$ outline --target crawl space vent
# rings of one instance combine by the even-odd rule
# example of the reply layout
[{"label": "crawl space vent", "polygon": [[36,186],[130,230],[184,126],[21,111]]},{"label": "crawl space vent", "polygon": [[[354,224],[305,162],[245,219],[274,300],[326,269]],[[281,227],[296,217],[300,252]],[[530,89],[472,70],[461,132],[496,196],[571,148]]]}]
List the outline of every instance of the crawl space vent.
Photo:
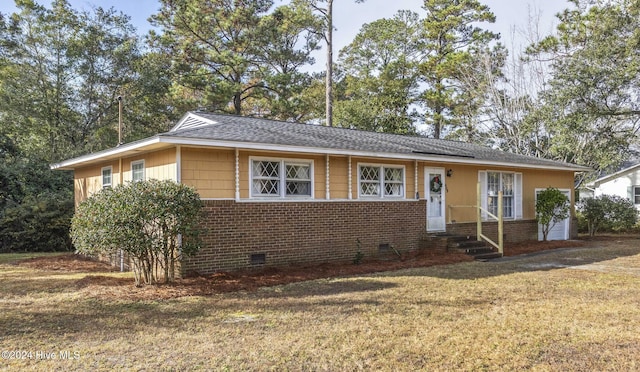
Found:
[{"label": "crawl space vent", "polygon": [[380,244],[379,245],[379,252],[386,252],[390,251],[391,248],[389,243],[382,243]]},{"label": "crawl space vent", "polygon": [[251,254],[250,257],[250,261],[251,265],[262,265],[266,263],[266,254],[262,253],[258,253],[260,254]]}]

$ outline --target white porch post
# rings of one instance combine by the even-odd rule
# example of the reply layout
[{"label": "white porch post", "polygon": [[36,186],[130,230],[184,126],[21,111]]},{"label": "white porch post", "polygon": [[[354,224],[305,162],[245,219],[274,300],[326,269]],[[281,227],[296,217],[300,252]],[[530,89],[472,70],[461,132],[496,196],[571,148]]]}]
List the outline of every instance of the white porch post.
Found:
[{"label": "white porch post", "polygon": [[239,169],[239,150],[237,147],[235,150],[235,197],[236,201],[240,201],[240,190]]},{"label": "white porch post", "polygon": [[326,175],[325,179],[326,185],[325,184],[326,189],[326,193],[325,198],[328,200],[330,200],[330,161],[328,153],[326,156]]},{"label": "white porch post", "polygon": [[348,199],[351,200],[353,199],[352,184],[352,158],[349,154],[348,159]]},{"label": "white porch post", "polygon": [[416,160],[414,160],[414,184],[415,198],[418,199],[419,199],[418,180],[418,161]]}]

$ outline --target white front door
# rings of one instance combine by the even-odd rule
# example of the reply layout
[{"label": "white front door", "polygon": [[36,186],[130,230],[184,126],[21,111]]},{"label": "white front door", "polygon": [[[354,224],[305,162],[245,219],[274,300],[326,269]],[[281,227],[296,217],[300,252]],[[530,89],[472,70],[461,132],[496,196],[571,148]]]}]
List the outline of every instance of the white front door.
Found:
[{"label": "white front door", "polygon": [[[568,240],[570,236],[570,216],[567,219],[557,222],[550,230],[547,237],[547,240]],[[542,242],[543,238],[542,225],[538,224],[538,240]],[[566,189],[560,189],[561,192],[570,199],[570,190]],[[545,189],[536,189],[536,200],[539,193]]]},{"label": "white front door", "polygon": [[446,231],[445,212],[446,203],[445,200],[446,193],[445,176],[445,172],[444,168],[425,168],[425,193],[427,204],[427,231],[432,232]]}]

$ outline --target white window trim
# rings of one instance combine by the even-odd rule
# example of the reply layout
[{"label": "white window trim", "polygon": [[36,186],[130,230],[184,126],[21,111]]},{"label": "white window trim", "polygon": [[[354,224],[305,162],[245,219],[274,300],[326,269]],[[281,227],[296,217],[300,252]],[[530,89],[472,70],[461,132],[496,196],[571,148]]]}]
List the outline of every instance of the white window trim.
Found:
[{"label": "white window trim", "polygon": [[[314,199],[315,191],[315,183],[314,160],[310,159],[288,158],[274,158],[268,157],[250,156],[248,165],[249,173],[248,185],[249,187],[249,195],[250,199],[259,200],[310,200]],[[280,162],[280,173],[279,177],[280,187],[280,195],[261,195],[263,194],[254,195],[253,190],[253,161],[261,161]],[[286,168],[285,164],[296,165],[308,165],[310,168],[310,195],[286,195]]]},{"label": "white window trim", "polygon": [[[146,171],[145,160],[143,159],[141,160],[132,161],[130,164],[131,180],[133,183],[134,181],[134,171],[133,172],[134,165],[137,165],[142,164],[142,181],[146,180]],[[135,182],[139,182],[137,181],[135,181]]]},{"label": "white window trim", "polygon": [[[513,190],[513,217],[504,217],[505,220],[523,220],[523,199],[522,195],[523,191],[523,176],[521,172],[488,169],[486,170],[482,170],[478,172],[478,178],[481,184],[481,207],[486,210],[488,209],[488,173],[508,173],[513,174],[513,183],[514,181]],[[487,214],[483,210],[482,215],[482,219],[485,221],[489,220]]]},{"label": "white window trim", "polygon": [[[357,177],[358,181],[357,185],[358,189],[358,199],[378,200],[383,199],[397,200],[401,200],[406,199],[406,165],[399,165],[379,163],[357,163]],[[380,170],[380,195],[376,196],[368,195],[361,195],[361,167],[378,167]],[[384,196],[384,168],[403,169],[402,186],[402,195],[398,196]]]},{"label": "white window trim", "polygon": [[640,203],[636,203],[635,200],[636,194],[636,190],[640,190],[640,185],[632,185],[631,187],[632,191],[631,196],[631,200],[634,206],[640,206]]},{"label": "white window trim", "polygon": [[[101,180],[102,188],[113,187],[113,168],[112,166],[108,166],[106,167],[102,167],[101,170]],[[111,183],[107,184],[104,184],[104,172],[105,170],[109,170],[111,178]]]}]

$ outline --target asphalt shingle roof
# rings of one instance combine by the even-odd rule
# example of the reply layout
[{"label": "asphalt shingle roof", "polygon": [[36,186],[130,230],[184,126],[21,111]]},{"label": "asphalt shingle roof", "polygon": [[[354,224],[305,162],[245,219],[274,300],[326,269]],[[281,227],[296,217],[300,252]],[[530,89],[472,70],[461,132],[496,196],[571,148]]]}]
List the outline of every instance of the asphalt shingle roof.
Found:
[{"label": "asphalt shingle roof", "polygon": [[413,136],[371,132],[349,129],[279,121],[257,118],[197,112],[191,112],[183,124],[159,136],[249,143],[351,151],[358,151],[405,155],[412,154],[474,159],[478,161],[496,162],[544,167],[581,168],[573,164],[509,153],[470,143]]}]

